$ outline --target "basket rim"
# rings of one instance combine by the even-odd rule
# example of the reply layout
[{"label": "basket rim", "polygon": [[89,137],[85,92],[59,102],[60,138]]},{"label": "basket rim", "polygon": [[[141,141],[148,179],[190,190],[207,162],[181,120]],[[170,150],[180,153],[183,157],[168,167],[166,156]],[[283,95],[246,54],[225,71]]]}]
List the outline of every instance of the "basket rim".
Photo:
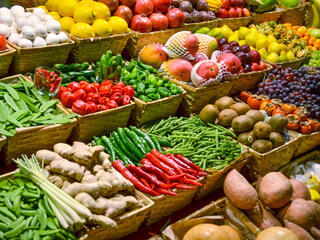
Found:
[{"label": "basket rim", "polygon": [[195,23],[184,23],[183,27],[194,26],[205,24],[208,24],[216,22],[219,23],[222,18],[220,18],[216,17],[215,19],[207,21],[203,21]]},{"label": "basket rim", "polygon": [[305,60],[309,57],[309,55],[305,55],[307,56],[304,56],[300,58],[295,59],[290,61],[286,61],[277,63],[274,64],[269,62],[269,61],[263,59],[262,61],[263,61],[268,64],[271,65],[279,65],[290,64],[297,63],[301,61],[301,62]]},{"label": "basket rim", "polygon": [[130,36],[132,35],[132,31],[130,28],[129,32],[120,34],[113,34],[106,36],[100,37],[96,36],[94,37],[80,38],[71,34],[72,33],[65,32],[71,40],[76,41],[74,42],[88,41],[101,40],[110,39],[123,36],[124,37]]},{"label": "basket rim", "polygon": [[12,47],[9,43],[10,42],[7,42],[6,47],[6,49],[2,51],[0,51],[0,57],[1,57],[12,54],[16,52],[16,49]]},{"label": "basket rim", "polygon": [[18,46],[13,43],[8,41],[8,42],[12,47],[18,51],[25,50],[35,50],[33,51],[45,49],[59,48],[64,46],[73,45],[74,45],[75,42],[71,39],[68,36],[68,41],[66,42],[52,45],[48,45],[43,47],[36,47],[26,48],[22,48]]}]

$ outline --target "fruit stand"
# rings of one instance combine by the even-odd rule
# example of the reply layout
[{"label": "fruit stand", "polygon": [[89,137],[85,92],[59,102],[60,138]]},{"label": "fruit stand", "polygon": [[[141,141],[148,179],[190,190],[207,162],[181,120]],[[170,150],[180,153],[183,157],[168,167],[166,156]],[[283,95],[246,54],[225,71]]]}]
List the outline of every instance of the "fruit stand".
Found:
[{"label": "fruit stand", "polygon": [[319,161],[320,139],[320,1],[306,2],[294,0],[97,0],[34,0],[30,1],[12,1],[12,6],[0,8],[0,154],[1,158],[0,193],[0,239],[107,239],[232,240],[279,240],[320,239],[320,166]]}]

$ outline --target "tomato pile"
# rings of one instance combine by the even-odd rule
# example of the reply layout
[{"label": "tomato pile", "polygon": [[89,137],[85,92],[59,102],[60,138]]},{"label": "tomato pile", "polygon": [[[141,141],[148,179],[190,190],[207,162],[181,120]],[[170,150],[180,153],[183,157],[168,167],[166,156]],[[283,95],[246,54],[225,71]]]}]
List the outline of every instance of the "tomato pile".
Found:
[{"label": "tomato pile", "polygon": [[114,85],[110,80],[104,80],[101,84],[97,83],[89,83],[86,81],[74,82],[70,82],[67,87],[62,86],[59,91],[57,95],[61,102],[65,107],[71,108],[76,113],[80,115],[84,115],[101,111],[110,109],[129,104],[135,93],[132,86],[126,86],[123,82],[119,82]]}]

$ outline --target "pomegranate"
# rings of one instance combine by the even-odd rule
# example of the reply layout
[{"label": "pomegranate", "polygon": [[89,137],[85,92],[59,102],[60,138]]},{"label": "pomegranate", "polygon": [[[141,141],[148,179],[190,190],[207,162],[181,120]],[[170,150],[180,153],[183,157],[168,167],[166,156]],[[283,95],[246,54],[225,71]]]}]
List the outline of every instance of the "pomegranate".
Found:
[{"label": "pomegranate", "polygon": [[169,9],[166,15],[168,19],[169,27],[174,28],[180,27],[183,26],[184,20],[185,19],[184,14],[180,9],[176,8],[172,8],[170,9]]},{"label": "pomegranate", "polygon": [[237,17],[243,17],[243,12],[242,8],[237,7],[236,9]]},{"label": "pomegranate", "polygon": [[197,52],[194,56],[194,60],[190,61],[193,65],[194,65],[201,61],[208,60],[208,58],[206,54],[199,52]]},{"label": "pomegranate", "polygon": [[123,5],[120,5],[116,10],[114,14],[112,15],[117,16],[123,18],[129,25],[132,18],[132,13],[131,9],[127,6]]},{"label": "pomegranate", "polygon": [[221,1],[222,5],[221,8],[228,9],[231,7],[231,1],[229,0],[223,0]]},{"label": "pomegranate", "polygon": [[228,16],[228,11],[226,9],[222,8],[220,8],[218,14],[219,17],[222,18],[227,18]]},{"label": "pomegranate", "polygon": [[193,55],[198,51],[199,47],[199,43],[198,39],[196,35],[190,33],[186,38],[184,42],[184,46],[191,55]]},{"label": "pomegranate", "polygon": [[228,71],[232,74],[237,74],[240,72],[241,68],[241,62],[239,58],[235,55],[231,53],[225,53],[217,57],[217,61],[218,63],[223,62],[226,66]]},{"label": "pomegranate", "polygon": [[150,0],[137,0],[134,9],[134,15],[143,14],[147,16],[151,15],[153,12],[154,7],[152,1]]},{"label": "pomegranate", "polygon": [[112,12],[116,10],[119,4],[119,1],[117,0],[98,0],[98,2],[101,2],[105,4],[109,7],[110,12]]},{"label": "pomegranate", "polygon": [[149,44],[142,49],[139,54],[139,59],[144,63],[152,66],[157,69],[162,65],[162,63],[168,60],[168,56],[167,55],[163,49],[163,46],[160,44]]},{"label": "pomegranate", "polygon": [[132,20],[131,23],[130,27],[131,29],[142,33],[151,32],[152,30],[152,24],[149,18],[144,15],[135,15]]},{"label": "pomegranate", "polygon": [[191,72],[192,68],[193,68],[192,64],[188,61],[183,59],[177,58],[178,59],[173,59],[166,62],[164,67],[167,72],[174,78],[180,81],[186,82],[190,80]]},{"label": "pomegranate", "polygon": [[171,4],[171,0],[152,0],[152,4],[153,2],[155,12],[157,12],[166,13],[168,10]]},{"label": "pomegranate", "polygon": [[136,0],[120,0],[120,4],[123,5],[130,7],[132,7],[136,2]]},{"label": "pomegranate", "polygon": [[164,15],[160,13],[154,13],[150,15],[149,18],[152,23],[152,30],[155,31],[164,30],[168,28],[168,18]]},{"label": "pomegranate", "polygon": [[243,8],[242,11],[243,9],[243,14],[245,17],[249,17],[251,14],[250,10],[247,8]]}]

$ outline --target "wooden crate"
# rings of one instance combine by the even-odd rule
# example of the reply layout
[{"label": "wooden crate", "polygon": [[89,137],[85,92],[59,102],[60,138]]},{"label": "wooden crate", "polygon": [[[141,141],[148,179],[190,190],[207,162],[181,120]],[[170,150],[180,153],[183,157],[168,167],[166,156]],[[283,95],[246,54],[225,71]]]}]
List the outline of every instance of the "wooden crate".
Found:
[{"label": "wooden crate", "polygon": [[154,205],[153,201],[151,200],[142,193],[136,190],[136,196],[139,200],[143,200],[144,204],[143,208],[136,209],[125,213],[115,219],[117,223],[117,228],[107,228],[101,227],[93,229],[88,232],[88,240],[114,240],[122,238],[132,233],[136,232],[148,215],[151,209]]},{"label": "wooden crate", "polygon": [[16,53],[13,62],[11,70],[12,73],[15,74],[30,72],[34,72],[36,67],[41,66],[52,66],[57,63],[66,63],[71,49],[74,44],[72,40],[67,41],[69,42],[43,47],[21,48],[11,43],[9,43],[12,47],[16,49]]},{"label": "wooden crate", "polygon": [[220,19],[215,19],[210,21],[206,21],[197,23],[185,23],[183,27],[183,28],[185,31],[189,31],[194,32],[203,27],[207,27],[211,29],[219,26]]},{"label": "wooden crate", "polygon": [[292,69],[297,69],[305,63],[306,63],[308,59],[307,55],[306,57],[303,57],[295,60],[289,61],[281,62],[274,64],[269,62],[265,60],[263,60],[263,61],[272,66],[275,67],[278,65],[278,66],[282,66],[285,69],[289,67],[294,68]]},{"label": "wooden crate", "polygon": [[72,62],[77,62],[81,63],[85,61],[90,62],[95,62],[100,60],[101,56],[109,50],[111,50],[114,54],[118,54],[122,52],[126,45],[128,40],[131,35],[131,33],[112,35],[104,37],[84,38],[79,38],[69,34],[70,38],[76,42],[72,48],[69,61]]},{"label": "wooden crate", "polygon": [[11,0],[11,4],[12,6],[17,5],[19,5],[25,8],[37,7],[38,6],[42,4],[39,4],[39,0]]},{"label": "wooden crate", "polygon": [[248,17],[232,18],[227,18],[219,19],[219,27],[226,25],[233,30],[237,30],[242,26],[248,26],[254,19],[253,15]]},{"label": "wooden crate", "polygon": [[[31,127],[17,128],[16,133],[13,137],[7,137],[7,142],[4,148],[4,156],[3,160],[6,166],[12,164],[12,158],[20,157],[21,154],[25,154],[30,155],[38,150],[43,149],[52,149],[54,144],[58,142],[66,142],[76,124],[76,119],[74,118],[71,122],[66,124],[44,125]],[[21,77],[30,82],[30,80],[21,75],[17,75],[6,78],[0,80],[1,82],[8,83],[14,82],[17,78]],[[69,114],[62,109],[57,106],[58,110],[66,114]]]},{"label": "wooden crate", "polygon": [[301,134],[299,134],[299,135],[301,139],[298,147],[294,153],[294,157],[296,157],[300,156],[305,153],[310,151],[319,146],[320,146],[320,132],[315,132],[307,135]]},{"label": "wooden crate", "polygon": [[[107,110],[85,115],[84,116],[78,115],[77,119],[77,123],[75,127],[72,132],[70,141],[81,141],[86,143],[92,140],[94,136],[99,136],[104,135],[120,127],[123,127],[127,125],[129,120],[130,115],[136,104],[132,102],[130,104],[112,109]],[[64,109],[69,113],[73,113],[72,109],[65,108],[60,101],[59,106]]]},{"label": "wooden crate", "polygon": [[300,3],[299,6],[295,7],[296,8],[285,9],[281,15],[280,19],[279,20],[280,23],[290,23],[293,25],[303,25],[304,23],[306,10],[307,8],[305,3]]},{"label": "wooden crate", "polygon": [[135,108],[132,113],[131,117],[132,121],[135,125],[140,126],[147,123],[171,116],[175,115],[182,100],[186,94],[186,91],[185,91],[181,88],[183,90],[183,94],[175,95],[150,102],[145,102],[137,98],[134,98],[135,104],[136,104]]},{"label": "wooden crate", "polygon": [[8,43],[7,45],[7,49],[4,50],[0,52],[0,77],[4,77],[7,76],[11,64],[16,51],[14,48],[12,48]]},{"label": "wooden crate", "polygon": [[279,19],[284,11],[284,9],[278,8],[276,8],[276,10],[268,12],[260,13],[256,13],[254,17],[253,22],[255,24],[260,24],[266,22],[273,21],[278,22]]},{"label": "wooden crate", "polygon": [[200,111],[206,104],[212,103],[220,97],[225,96],[229,94],[232,88],[233,82],[231,81],[223,82],[217,85],[210,87],[195,87],[179,81],[173,79],[169,79],[174,83],[182,87],[187,93],[183,99],[180,106],[179,112],[185,116],[189,116],[193,113],[201,112]]}]

